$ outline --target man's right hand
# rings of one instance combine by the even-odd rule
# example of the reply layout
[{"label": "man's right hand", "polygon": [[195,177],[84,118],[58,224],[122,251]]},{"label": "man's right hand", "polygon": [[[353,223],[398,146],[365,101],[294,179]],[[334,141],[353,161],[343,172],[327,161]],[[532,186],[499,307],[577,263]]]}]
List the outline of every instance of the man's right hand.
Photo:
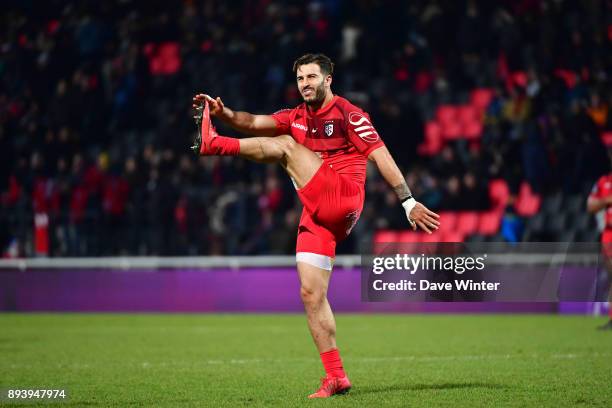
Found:
[{"label": "man's right hand", "polygon": [[193,106],[195,109],[197,105],[203,103],[204,101],[208,102],[211,116],[216,117],[220,119],[227,119],[227,112],[225,111],[225,107],[220,97],[214,99],[208,95],[204,94],[196,94],[193,99]]}]

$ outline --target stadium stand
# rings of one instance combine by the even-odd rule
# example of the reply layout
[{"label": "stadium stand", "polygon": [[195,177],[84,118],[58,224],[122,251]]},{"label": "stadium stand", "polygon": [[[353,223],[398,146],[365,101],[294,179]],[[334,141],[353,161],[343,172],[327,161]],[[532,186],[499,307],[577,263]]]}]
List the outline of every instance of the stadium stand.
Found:
[{"label": "stadium stand", "polygon": [[202,91],[221,96],[229,106],[256,112],[271,112],[300,103],[289,68],[296,57],[311,50],[326,52],[337,62],[333,90],[366,109],[405,173],[415,195],[430,208],[442,212],[450,225],[432,236],[410,233],[397,202],[377,173],[370,174],[364,211],[352,237],[338,248],[340,253],[357,253],[362,239],[373,239],[516,240],[596,240],[596,222],[584,213],[585,198],[596,178],[610,169],[603,145],[612,143],[610,75],[611,71],[610,2],[487,1],[355,2],[341,0],[292,2],[265,1],[152,3],[141,0],[88,2],[54,0],[46,2],[8,2],[3,8],[0,38],[0,246],[4,256],[41,256],[267,254],[291,254],[300,210],[289,180],[279,169],[235,160],[194,158],[188,151],[192,132],[190,105],[193,92]]}]

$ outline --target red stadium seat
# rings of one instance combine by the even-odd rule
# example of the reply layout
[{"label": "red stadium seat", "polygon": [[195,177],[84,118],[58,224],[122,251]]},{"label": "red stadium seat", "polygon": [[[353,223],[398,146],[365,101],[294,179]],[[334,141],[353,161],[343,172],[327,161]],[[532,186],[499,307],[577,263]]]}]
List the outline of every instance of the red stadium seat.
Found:
[{"label": "red stadium seat", "polygon": [[439,234],[435,233],[429,234],[423,232],[419,232],[418,234],[419,242],[428,243],[440,242],[439,241],[439,237],[440,238]]},{"label": "red stadium seat", "polygon": [[468,211],[464,212],[460,212],[458,216],[456,231],[465,234],[463,235],[468,235],[472,234],[476,232],[478,228],[478,213],[473,211]]},{"label": "red stadium seat", "polygon": [[531,216],[536,214],[539,210],[541,202],[540,196],[532,192],[531,188],[527,182],[523,182],[520,187],[519,193],[515,207],[517,214],[521,216]]},{"label": "red stadium seat", "polygon": [[554,71],[554,75],[562,79],[565,83],[566,87],[571,89],[575,87],[577,82],[577,76],[574,72],[570,70],[561,69],[557,69]]},{"label": "red stadium seat", "polygon": [[477,122],[481,122],[481,114],[479,110],[475,107],[471,105],[462,105],[457,108],[457,118],[459,122],[465,125],[469,123]]},{"label": "red stadium seat", "polygon": [[606,132],[602,132],[601,134],[601,138],[602,142],[605,146],[612,147],[612,131],[608,131]]},{"label": "red stadium seat", "polygon": [[504,209],[508,202],[510,195],[510,191],[508,185],[506,181],[502,179],[496,179],[489,182],[489,197],[490,197],[493,209]]},{"label": "red stadium seat", "polygon": [[405,243],[410,243],[421,242],[422,240],[421,233],[410,230],[406,230],[408,231],[403,231],[399,233],[399,238],[398,242]]},{"label": "red stadium seat", "polygon": [[437,154],[441,149],[434,145],[428,145],[424,143],[423,143],[418,146],[417,147],[417,153],[421,156],[433,156]]},{"label": "red stadium seat", "polygon": [[424,243],[439,242],[440,234],[436,232],[429,234],[425,233],[420,230],[416,231],[411,230],[402,231],[399,235],[400,235],[399,242],[404,243]]},{"label": "red stadium seat", "polygon": [[457,108],[452,105],[442,105],[437,108],[436,114],[436,118],[438,122],[442,125],[444,125],[457,120]]},{"label": "red stadium seat", "polygon": [[169,75],[177,73],[181,66],[181,62],[180,47],[178,43],[174,42],[166,42],[159,44],[155,44],[149,43],[144,46],[144,52],[149,60],[149,68],[152,75]]},{"label": "red stadium seat", "polygon": [[462,132],[467,140],[475,140],[480,138],[482,134],[483,127],[481,121],[474,121],[464,124],[463,130]]},{"label": "red stadium seat", "polygon": [[445,140],[456,140],[461,138],[463,134],[463,130],[461,124],[456,121],[446,123],[442,124],[442,135]]},{"label": "red stadium seat", "polygon": [[399,237],[399,233],[397,231],[387,230],[380,230],[375,233],[374,238],[374,243],[391,243],[398,242]]},{"label": "red stadium seat", "polygon": [[503,214],[502,210],[491,210],[480,214],[480,218],[479,222],[478,233],[482,235],[495,235],[499,231],[500,227],[501,221]]},{"label": "red stadium seat", "polygon": [[440,125],[436,122],[432,121],[428,121],[425,126],[425,135],[424,142],[418,146],[418,154],[426,156],[431,156],[437,154],[442,148],[442,138]]},{"label": "red stadium seat", "polygon": [[523,71],[516,71],[511,74],[511,78],[513,85],[518,86],[522,88],[526,88],[528,81],[527,74]]},{"label": "red stadium seat", "polygon": [[428,141],[441,141],[441,128],[439,124],[437,122],[433,121],[428,121],[425,125],[425,140]]},{"label": "red stadium seat", "polygon": [[486,110],[488,106],[491,102],[493,98],[493,90],[486,88],[480,88],[472,91],[470,99],[471,100],[471,104],[477,108],[481,111]]},{"label": "red stadium seat", "polygon": [[450,231],[452,232],[447,232],[443,234],[442,233],[442,238],[438,241],[443,242],[463,242],[465,239],[465,234],[459,231]]},{"label": "red stadium seat", "polygon": [[441,223],[439,231],[442,232],[450,232],[455,230],[457,223],[457,213],[450,211],[444,211],[439,213],[440,217],[439,221]]}]

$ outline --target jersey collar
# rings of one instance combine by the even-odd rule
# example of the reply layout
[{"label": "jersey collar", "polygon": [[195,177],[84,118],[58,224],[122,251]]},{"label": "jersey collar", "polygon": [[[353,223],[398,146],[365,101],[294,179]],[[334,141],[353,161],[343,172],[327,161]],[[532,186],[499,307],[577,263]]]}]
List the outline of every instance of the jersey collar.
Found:
[{"label": "jersey collar", "polygon": [[321,116],[325,114],[331,110],[331,109],[335,104],[338,98],[338,96],[334,94],[330,102],[326,105],[320,109],[313,113],[311,111],[306,104],[305,102],[304,105],[305,111],[307,117],[314,117]]}]

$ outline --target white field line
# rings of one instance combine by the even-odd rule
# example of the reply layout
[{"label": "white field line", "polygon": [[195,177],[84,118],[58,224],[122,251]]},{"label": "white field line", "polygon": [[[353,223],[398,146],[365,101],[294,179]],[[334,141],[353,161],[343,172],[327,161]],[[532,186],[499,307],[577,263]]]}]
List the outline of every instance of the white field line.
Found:
[{"label": "white field line", "polygon": [[[33,369],[48,368],[71,369],[96,369],[103,365],[129,366],[135,368],[149,369],[154,368],[196,368],[200,366],[215,365],[240,365],[300,362],[317,362],[316,358],[300,358],[266,359],[255,358],[253,359],[212,359],[190,362],[140,362],[128,361],[88,363],[87,364],[77,363],[37,364],[0,364],[0,369]],[[360,363],[420,362],[465,361],[504,360],[543,360],[547,359],[562,360],[570,360],[584,358],[610,358],[612,354],[608,353],[594,353],[540,354],[533,353],[529,354],[470,355],[426,356],[367,357],[347,359],[351,364]]]}]

